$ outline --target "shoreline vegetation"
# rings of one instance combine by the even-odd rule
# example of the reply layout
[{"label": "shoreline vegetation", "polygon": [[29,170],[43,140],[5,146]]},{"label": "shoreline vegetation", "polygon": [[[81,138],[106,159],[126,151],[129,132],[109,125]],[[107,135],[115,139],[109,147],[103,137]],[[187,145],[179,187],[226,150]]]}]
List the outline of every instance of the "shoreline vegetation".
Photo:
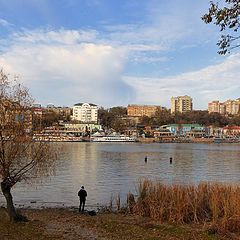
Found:
[{"label": "shoreline vegetation", "polygon": [[234,185],[215,183],[201,183],[195,186],[191,185],[165,185],[160,182],[152,181],[146,179],[139,182],[138,197],[136,201],[130,193],[128,203],[130,212],[146,217],[149,217],[162,223],[164,222],[180,224],[209,224],[218,232],[227,232],[240,233],[240,186]]},{"label": "shoreline vegetation", "polygon": [[144,179],[139,182],[138,189],[138,196],[136,199],[130,192],[127,198],[128,202],[121,205],[120,195],[110,200],[110,204],[95,216],[91,216],[88,214],[79,214],[77,209],[60,208],[30,209],[19,209],[20,213],[27,217],[29,221],[20,223],[10,223],[5,212],[5,208],[0,208],[0,233],[1,239],[94,239],[202,239],[240,239],[240,186],[235,185],[212,183],[201,183],[195,186],[189,185],[165,185],[160,182]]}]

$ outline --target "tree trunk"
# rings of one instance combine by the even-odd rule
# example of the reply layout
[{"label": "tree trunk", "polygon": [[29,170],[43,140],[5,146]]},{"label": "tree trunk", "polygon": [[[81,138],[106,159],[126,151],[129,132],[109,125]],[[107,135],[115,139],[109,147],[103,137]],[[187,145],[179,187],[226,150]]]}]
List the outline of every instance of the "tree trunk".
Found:
[{"label": "tree trunk", "polygon": [[13,203],[13,200],[11,192],[11,186],[9,186],[9,184],[3,181],[2,183],[1,181],[1,189],[4,196],[6,200],[7,206],[7,212],[10,219],[10,221],[14,222],[19,221],[21,221],[21,217],[17,214]]}]

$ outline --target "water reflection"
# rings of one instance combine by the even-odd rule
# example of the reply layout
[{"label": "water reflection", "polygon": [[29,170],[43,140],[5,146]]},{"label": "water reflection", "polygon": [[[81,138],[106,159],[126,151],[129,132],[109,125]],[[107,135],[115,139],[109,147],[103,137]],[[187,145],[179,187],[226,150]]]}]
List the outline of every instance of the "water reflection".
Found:
[{"label": "water reflection", "polygon": [[[201,181],[213,181],[235,183],[240,183],[240,152],[239,145],[231,144],[171,144],[109,143],[65,143],[61,145],[61,151],[60,158],[57,163],[56,175],[49,178],[44,179],[43,184],[39,186],[31,185],[27,185],[20,182],[13,191],[16,203],[34,206],[54,206],[58,205],[73,206],[78,206],[78,198],[77,193],[81,185],[84,185],[88,193],[87,206],[93,206],[107,204],[112,194],[116,196],[119,192],[125,199],[128,191],[135,192],[139,179],[145,177],[152,179],[157,179],[168,184],[176,183],[181,184],[195,184]],[[168,163],[171,156],[173,159],[173,164]],[[148,162],[144,163],[145,156],[148,156]],[[3,198],[0,194],[0,203],[3,202]]]}]

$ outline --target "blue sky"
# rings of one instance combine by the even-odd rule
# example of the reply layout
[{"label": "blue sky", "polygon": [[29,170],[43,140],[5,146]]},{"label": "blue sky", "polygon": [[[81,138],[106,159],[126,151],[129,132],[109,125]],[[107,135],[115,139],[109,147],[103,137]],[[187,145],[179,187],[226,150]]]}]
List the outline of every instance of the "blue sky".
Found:
[{"label": "blue sky", "polygon": [[52,103],[58,106],[71,106],[78,102],[91,102],[106,107],[131,104],[150,104],[170,107],[170,96],[190,95],[193,99],[194,109],[206,109],[208,101],[217,100],[223,101],[240,97],[240,86],[239,82],[240,70],[240,56],[238,51],[226,56],[218,56],[216,43],[220,34],[216,26],[204,24],[200,17],[208,10],[209,1],[171,0],[80,0],[0,0],[0,67],[12,76],[18,75],[20,80],[29,88],[36,101],[44,105]]}]

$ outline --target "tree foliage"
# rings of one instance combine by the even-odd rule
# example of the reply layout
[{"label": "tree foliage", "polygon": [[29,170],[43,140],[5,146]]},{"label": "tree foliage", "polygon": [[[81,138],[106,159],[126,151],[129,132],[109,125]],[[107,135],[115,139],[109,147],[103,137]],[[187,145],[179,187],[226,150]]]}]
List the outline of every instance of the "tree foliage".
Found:
[{"label": "tree foliage", "polygon": [[31,122],[32,120],[31,105],[33,101],[27,89],[17,82],[11,79],[0,69],[0,173],[1,189],[7,203],[7,210],[11,221],[22,220],[16,212],[13,203],[11,192],[12,187],[17,183],[21,181],[31,181],[39,176],[51,174],[54,166],[54,161],[55,159],[53,150],[51,152],[52,147],[46,142],[35,142],[31,135]]},{"label": "tree foliage", "polygon": [[219,46],[219,50],[218,53],[221,54],[225,54],[231,50],[240,46],[240,37],[237,33],[238,29],[240,25],[240,0],[224,0],[221,4],[211,1],[208,13],[202,16],[203,21],[208,24],[209,23],[213,23],[218,26],[219,26],[220,30],[223,34],[222,34],[220,39],[217,44]]},{"label": "tree foliage", "polygon": [[168,124],[169,123],[173,121],[173,118],[170,112],[170,110],[164,109],[158,109],[155,115],[156,121],[157,124],[161,126],[162,125]]},{"label": "tree foliage", "polygon": [[100,123],[104,128],[108,129],[112,128],[116,131],[118,132],[122,132],[126,127],[127,123],[121,118],[127,115],[127,109],[124,107],[115,107],[108,109],[100,108],[98,111],[98,115],[100,122]]},{"label": "tree foliage", "polygon": [[[232,116],[225,116],[218,113],[208,113],[208,111],[203,111],[199,110],[191,111],[183,113],[177,112],[173,115],[170,112],[170,110],[164,109],[158,109],[154,116],[150,117],[146,116],[141,117],[140,120],[139,125],[152,126],[159,126],[173,123],[177,124],[192,123],[197,123],[202,125],[209,126],[222,127],[228,125],[236,125],[240,126],[240,115]],[[112,128],[116,131],[121,132],[129,127],[134,127],[137,125],[132,123],[127,120],[126,115],[126,111],[115,111],[117,108],[114,108],[115,110],[109,109],[100,108],[99,111],[100,124],[107,129]]]},{"label": "tree foliage", "polygon": [[206,111],[191,111],[189,112],[183,113],[179,113],[175,114],[174,119],[174,123],[197,123],[208,126],[212,125],[217,126],[224,126],[228,124],[228,119],[224,116],[218,113],[209,113]]},{"label": "tree foliage", "polygon": [[191,111],[189,112],[181,113],[177,113],[174,115],[173,116],[173,123],[179,124],[188,123],[196,123],[207,126],[213,125],[211,126],[221,127],[225,126],[231,123],[231,118],[229,118],[218,113],[208,113],[208,111]]}]

